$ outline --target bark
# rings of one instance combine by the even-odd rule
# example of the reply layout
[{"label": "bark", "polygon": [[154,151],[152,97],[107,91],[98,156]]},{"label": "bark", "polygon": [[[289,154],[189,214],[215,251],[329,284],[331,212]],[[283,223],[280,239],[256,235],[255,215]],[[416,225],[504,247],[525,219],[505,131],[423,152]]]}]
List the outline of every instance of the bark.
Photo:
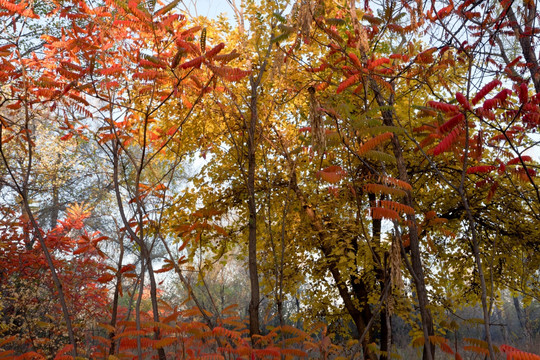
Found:
[{"label": "bark", "polygon": [[[159,315],[159,311],[157,299],[157,285],[154,274],[153,267],[150,254],[147,248],[145,246],[143,255],[147,260],[147,267],[150,283],[150,296],[152,305],[153,317],[154,322],[159,323],[160,321]],[[161,360],[166,360],[166,356],[165,351],[163,347],[158,349],[158,358]],[[159,327],[154,327],[154,340],[160,340],[161,338],[160,331]]]},{"label": "bark", "polygon": [[497,307],[496,310],[497,315],[499,320],[499,322],[501,325],[501,331],[503,338],[504,343],[507,344],[509,343],[508,329],[508,325],[505,319],[506,318],[503,318],[502,310],[501,309]]},{"label": "bark", "polygon": [[[381,352],[380,360],[385,360],[389,359],[388,352],[390,349],[391,325],[387,306],[385,306],[381,309],[380,316],[380,329],[381,333],[380,342],[380,348]],[[379,286],[382,294],[384,290],[387,274],[385,268],[384,267],[381,272],[383,273],[378,276]],[[387,254],[385,254],[385,265],[386,265]]]},{"label": "bark", "polygon": [[64,293],[62,284],[59,278],[50,253],[36,221],[29,206],[27,199],[23,199],[26,210],[30,218],[31,223],[35,231],[35,234],[39,242],[46,259],[49,268],[57,291],[58,291],[58,297],[63,313],[70,342],[73,346],[73,354],[76,359],[78,352],[70,315]]},{"label": "bark", "polygon": [[483,313],[485,335],[488,346],[489,356],[490,360],[496,360],[491,337],[490,322],[490,318],[487,301],[487,290],[480,252],[478,237],[475,228],[475,222],[471,213],[464,193],[462,193],[462,198],[464,202],[469,219],[469,223],[471,227],[472,237],[471,243],[472,243],[473,252],[481,286],[481,301]]},{"label": "bark", "polygon": [[[536,92],[540,94],[540,68],[533,43],[533,35],[523,35],[524,31],[520,26],[523,22],[518,20],[514,11],[512,8],[513,1],[507,2],[509,1],[500,0],[501,4],[505,3],[507,6],[506,16],[510,22],[513,29],[520,44],[523,56],[527,64]],[[522,10],[526,12],[525,17],[525,27],[533,27],[536,16],[536,2],[525,6],[527,8]]]},{"label": "bark", "polygon": [[[386,265],[387,253],[384,254],[384,265],[381,261],[380,255],[381,249],[380,245],[381,241],[381,231],[382,221],[379,219],[373,219],[372,226],[372,253],[375,258],[375,275],[380,287],[381,293],[384,291],[386,280]],[[389,324],[387,320],[388,319],[387,306],[381,309],[380,316],[380,329],[381,333],[380,340],[380,348],[381,352],[380,360],[384,360],[388,359],[387,353],[389,349],[388,345],[389,341]],[[373,203],[377,200],[375,194],[368,194],[369,203]]]},{"label": "bark", "polygon": [[248,222],[248,263],[250,282],[250,295],[249,312],[250,336],[260,335],[259,314],[260,295],[257,262],[257,214],[255,194],[256,147],[256,131],[258,120],[257,101],[258,103],[258,84],[251,78],[251,99],[250,106],[251,114],[248,127],[248,138],[247,142],[248,160],[248,176],[247,180],[248,202],[249,217]]},{"label": "bark", "polygon": [[[272,47],[272,43],[270,43],[265,54],[264,59],[256,76],[250,75],[250,84],[251,90],[249,107],[250,111],[249,123],[247,125],[248,138],[247,141],[248,163],[247,179],[248,203],[249,216],[248,221],[248,265],[250,281],[250,302],[249,307],[250,335],[253,340],[253,335],[260,335],[259,313],[260,295],[257,262],[257,206],[255,194],[255,174],[257,165],[256,160],[257,136],[257,129],[259,121],[258,106],[260,85],[262,80],[262,77],[266,70]],[[273,30],[270,36],[273,37]]]},{"label": "bark", "polygon": [[289,181],[289,185],[287,189],[287,193],[286,202],[285,206],[283,210],[282,221],[281,238],[280,236],[281,245],[280,268],[279,273],[278,296],[278,311],[280,323],[280,326],[284,327],[283,302],[283,289],[284,273],[285,251],[285,245],[286,223],[286,218],[288,210],[289,204],[289,191],[291,183]]},{"label": "bark", "polygon": [[279,240],[280,246],[280,252],[279,257],[274,238],[272,229],[273,217],[273,213],[271,203],[272,198],[271,185],[272,187],[270,176],[268,172],[268,165],[266,162],[266,155],[264,159],[265,164],[267,187],[266,193],[267,209],[266,224],[274,262],[274,269],[275,285],[274,296],[278,315],[279,323],[281,327],[285,326],[283,300],[283,293],[285,250],[285,242],[287,226],[286,219],[288,212],[290,197],[290,181],[288,182],[286,191],[285,206],[283,206],[281,217],[281,228]]},{"label": "bark", "polygon": [[[52,186],[52,205],[50,223],[50,229],[54,229],[56,227],[58,220],[60,208],[59,197],[59,188],[57,182],[58,173],[55,171],[51,180]],[[56,168],[60,168],[59,167],[61,161],[61,157],[58,153],[57,159],[55,163]]]},{"label": "bark", "polygon": [[[140,281],[138,294],[136,303],[135,307],[136,329],[137,331],[141,331],[141,315],[140,308],[143,294],[144,290],[145,272],[145,263],[144,258],[141,260],[141,264]],[[137,352],[138,360],[143,360],[142,353],[142,346],[141,337],[138,333],[136,340],[137,340]]]}]

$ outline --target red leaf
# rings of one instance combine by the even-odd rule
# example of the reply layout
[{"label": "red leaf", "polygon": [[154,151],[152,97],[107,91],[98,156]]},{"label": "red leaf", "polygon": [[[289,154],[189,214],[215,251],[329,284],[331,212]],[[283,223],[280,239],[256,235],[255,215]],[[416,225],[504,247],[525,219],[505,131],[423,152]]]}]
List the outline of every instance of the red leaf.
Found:
[{"label": "red leaf", "polygon": [[494,183],[493,183],[490,189],[486,198],[486,202],[489,203],[493,197],[496,192],[497,189],[499,184],[500,183],[496,182]]},{"label": "red leaf", "polygon": [[497,80],[493,80],[482,88],[472,100],[472,104],[475,105],[481,100],[491,91],[497,86],[502,85],[501,81]]},{"label": "red leaf", "polygon": [[496,167],[491,165],[485,165],[481,166],[477,166],[468,168],[466,172],[467,174],[482,173],[486,173],[490,172],[495,169],[496,169]]},{"label": "red leaf", "polygon": [[433,101],[428,101],[427,104],[428,106],[436,109],[441,111],[445,113],[455,113],[459,112],[459,107],[450,104]]},{"label": "red leaf", "polygon": [[357,56],[357,55],[351,52],[351,53],[348,54],[349,57],[356,66],[360,68],[363,67],[361,62]]},{"label": "red leaf", "polygon": [[456,100],[461,104],[464,109],[469,110],[471,109],[470,103],[469,102],[465,96],[462,93],[458,92],[456,94]]},{"label": "red leaf", "polygon": [[200,67],[201,64],[204,59],[204,56],[200,56],[180,65],[180,68],[184,69],[191,68],[191,67],[196,68]]},{"label": "red leaf", "polygon": [[491,99],[485,100],[483,107],[486,110],[491,110],[495,108],[499,105],[499,100],[495,98],[493,98]]},{"label": "red leaf", "polygon": [[465,116],[461,113],[458,113],[442,125],[439,127],[440,131],[444,133],[449,131],[451,130],[463,121],[465,120]]},{"label": "red leaf", "polygon": [[518,89],[518,96],[521,103],[522,104],[524,104],[528,102],[528,87],[526,83],[521,83]]},{"label": "red leaf", "polygon": [[65,141],[66,141],[72,138],[73,137],[73,133],[69,133],[65,135],[60,138],[60,140]]},{"label": "red leaf", "polygon": [[501,103],[505,103],[508,96],[512,94],[511,90],[507,89],[502,89],[494,98],[494,99],[498,99]]},{"label": "red leaf", "polygon": [[208,51],[206,52],[206,56],[207,58],[211,58],[218,54],[225,46],[225,44],[223,43],[221,43],[219,44]]},{"label": "red leaf", "polygon": [[16,102],[17,103],[7,105],[6,107],[10,109],[15,110],[19,109],[21,106],[21,101],[20,101]]},{"label": "red leaf", "polygon": [[436,156],[448,150],[455,141],[462,131],[462,127],[455,127],[438,145],[434,148],[433,153]]},{"label": "red leaf", "polygon": [[164,264],[161,269],[156,270],[153,272],[158,273],[162,273],[167,272],[173,269],[174,267],[175,266],[171,263],[167,263],[169,264]]},{"label": "red leaf", "polygon": [[91,249],[92,247],[88,245],[84,246],[82,246],[73,251],[73,255],[77,255],[85,252]]},{"label": "red leaf", "polygon": [[440,19],[442,19],[450,14],[453,9],[453,5],[451,2],[451,4],[445,7],[444,7],[437,12],[437,17]]},{"label": "red leaf", "polygon": [[129,265],[125,265],[120,269],[120,273],[124,273],[128,271],[134,271],[135,269],[135,265],[131,264],[127,264]]},{"label": "red leaf", "polygon": [[532,159],[530,156],[528,156],[524,155],[526,156],[517,157],[512,159],[505,164],[508,165],[513,165],[521,163],[521,161],[525,162],[529,162],[533,160]]},{"label": "red leaf", "polygon": [[506,68],[510,68],[513,67],[521,60],[522,56],[519,56],[517,57],[509,63],[508,64],[506,67]]},{"label": "red leaf", "polygon": [[415,58],[415,62],[419,64],[429,64],[433,62],[434,61],[433,54],[437,49],[436,47],[426,50],[416,56],[418,57]]},{"label": "red leaf", "polygon": [[329,65],[327,62],[323,62],[320,66],[315,68],[310,68],[306,70],[309,72],[319,72],[323,71],[330,66]]}]

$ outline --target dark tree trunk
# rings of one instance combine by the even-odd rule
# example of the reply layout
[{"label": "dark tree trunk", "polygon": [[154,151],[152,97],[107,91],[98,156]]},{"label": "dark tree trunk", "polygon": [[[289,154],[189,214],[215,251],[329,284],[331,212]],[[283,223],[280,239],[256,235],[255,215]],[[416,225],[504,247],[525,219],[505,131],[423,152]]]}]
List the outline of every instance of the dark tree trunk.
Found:
[{"label": "dark tree trunk", "polygon": [[249,216],[248,223],[248,263],[250,282],[250,298],[249,311],[250,333],[251,336],[260,334],[259,315],[259,308],[260,296],[257,263],[257,221],[255,191],[256,148],[256,131],[258,119],[257,105],[258,99],[258,84],[251,78],[251,98],[250,107],[251,113],[248,128],[248,133],[247,148],[248,154],[248,177],[247,181],[248,201]]}]

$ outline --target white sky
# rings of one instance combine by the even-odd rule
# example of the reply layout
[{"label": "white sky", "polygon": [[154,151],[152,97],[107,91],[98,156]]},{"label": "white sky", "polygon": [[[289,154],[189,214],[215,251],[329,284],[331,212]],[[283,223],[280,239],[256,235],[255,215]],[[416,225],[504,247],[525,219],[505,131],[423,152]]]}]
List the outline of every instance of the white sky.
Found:
[{"label": "white sky", "polygon": [[[232,13],[231,8],[227,0],[182,0],[183,5],[188,8],[191,14],[195,16],[203,16],[215,19],[218,15],[225,12],[230,20],[232,17]],[[236,0],[237,4],[241,1]]]}]

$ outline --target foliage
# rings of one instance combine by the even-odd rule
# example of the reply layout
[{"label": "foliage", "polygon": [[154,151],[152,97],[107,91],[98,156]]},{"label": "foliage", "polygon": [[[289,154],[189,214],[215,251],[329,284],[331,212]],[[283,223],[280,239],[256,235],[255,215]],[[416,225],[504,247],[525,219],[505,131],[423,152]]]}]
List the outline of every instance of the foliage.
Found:
[{"label": "foliage", "polygon": [[[494,323],[510,293],[523,336],[532,344],[539,328],[529,315],[539,300],[538,223],[540,219],[537,150],[540,103],[540,70],[536,56],[536,8],[530,1],[424,2],[396,1],[370,2],[294,1],[229,2],[235,21],[190,16],[179,1],[32,2],[1,0],[0,71],[0,358],[168,358],[249,359],[339,358],[387,359],[400,355],[393,343],[399,323],[410,329],[410,345],[422,348],[422,359],[474,353],[493,360],[503,354],[512,359],[538,358],[533,353],[494,341]],[[481,318],[460,319],[460,311],[473,304],[481,304]],[[484,333],[469,337],[468,322],[481,326]]]}]

